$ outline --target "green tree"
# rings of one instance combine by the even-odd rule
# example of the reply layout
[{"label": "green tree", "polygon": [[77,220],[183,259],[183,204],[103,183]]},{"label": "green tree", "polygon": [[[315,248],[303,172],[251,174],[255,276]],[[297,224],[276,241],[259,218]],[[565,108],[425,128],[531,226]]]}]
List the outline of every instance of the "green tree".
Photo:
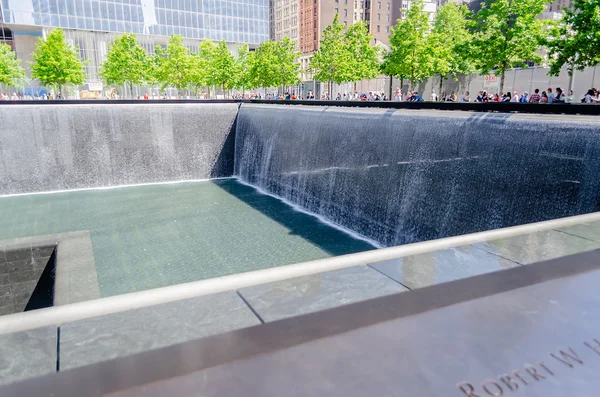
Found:
[{"label": "green tree", "polygon": [[20,65],[21,61],[16,58],[16,55],[8,44],[0,43],[0,83],[9,86],[21,86],[25,82],[26,78],[24,69]]},{"label": "green tree", "polygon": [[254,61],[255,51],[250,52],[247,44],[243,44],[242,46],[238,47],[238,56],[236,60],[235,83],[235,88],[241,89],[243,95],[245,93],[245,89],[250,89],[255,88],[251,76],[251,67]]},{"label": "green tree", "polygon": [[354,91],[356,91],[356,82],[361,80],[374,78],[379,75],[380,63],[380,52],[379,47],[372,46],[373,37],[369,32],[367,26],[364,22],[357,22],[349,27],[346,32],[344,38],[344,46],[349,56],[349,81],[354,82]]},{"label": "green tree", "polygon": [[350,53],[344,42],[344,25],[340,24],[338,20],[338,14],[336,13],[332,24],[326,27],[322,33],[318,51],[316,51],[310,61],[310,67],[315,80],[328,82],[328,90],[330,98],[332,94],[332,86],[334,82],[338,84],[352,80],[350,71],[353,63]]},{"label": "green tree", "polygon": [[278,84],[275,79],[276,77],[273,72],[273,70],[270,66],[275,60],[275,52],[274,50],[275,42],[271,41],[263,42],[260,47],[256,49],[254,58],[250,64],[250,79],[256,87],[261,87],[266,91],[268,87],[271,87]]},{"label": "green tree", "polygon": [[62,86],[69,83],[76,85],[82,85],[85,79],[84,64],[80,58],[77,46],[73,47],[67,43],[63,29],[54,29],[48,35],[45,40],[39,39],[36,45],[36,49],[33,54],[32,71],[32,78],[37,78],[43,85],[50,86],[58,86],[59,92],[62,92]]},{"label": "green tree", "polygon": [[300,53],[295,50],[296,46],[294,42],[292,42],[290,38],[286,36],[281,40],[276,43],[276,61],[277,73],[279,81],[282,85],[282,94],[285,90],[285,86],[297,85],[300,81],[300,74],[301,70],[298,60]]},{"label": "green tree", "polygon": [[160,74],[163,64],[167,57],[165,48],[157,44],[154,49],[154,54],[147,57],[147,61],[143,68],[144,78],[147,84],[152,86],[156,86],[161,84],[160,79]]},{"label": "green tree", "polygon": [[255,87],[263,87],[265,90],[270,87],[275,87],[281,84],[282,90],[287,86],[299,83],[300,66],[297,60],[299,53],[295,51],[295,45],[288,37],[284,37],[281,41],[277,42],[273,41],[264,42],[256,51],[250,62],[250,80]]},{"label": "green tree", "polygon": [[101,67],[100,74],[104,81],[109,85],[114,84],[121,85],[128,84],[130,89],[130,93],[133,94],[133,85],[142,84],[146,79],[146,71],[148,62],[148,58],[146,52],[141,46],[137,44],[135,34],[131,33],[126,33],[116,39],[109,47],[106,60]]},{"label": "green tree", "polygon": [[209,39],[204,39],[200,44],[199,52],[193,56],[192,65],[190,72],[191,74],[190,81],[191,79],[191,84],[197,87],[207,87],[208,91],[208,95],[210,98],[211,89],[216,83],[216,79],[213,59],[217,47],[213,41]]},{"label": "green tree", "polygon": [[383,66],[383,70],[385,74],[392,76],[409,79],[411,84],[409,90],[413,91],[415,83],[420,82],[430,77],[433,73],[433,58],[427,36],[430,29],[428,14],[424,10],[424,5],[423,0],[414,0],[408,10],[404,19],[398,20],[396,25],[392,28],[392,32],[390,38],[390,51],[386,55]]},{"label": "green tree", "polygon": [[191,71],[192,67],[192,57],[190,56],[188,48],[183,45],[183,37],[180,35],[172,35],[169,40],[164,59],[161,60],[157,75],[157,79],[161,85],[161,89],[171,86],[180,91],[187,87],[191,82],[192,75]]},{"label": "green tree", "polygon": [[549,42],[550,65],[550,75],[558,75],[562,66],[566,64],[569,65],[568,71],[571,76],[575,70],[582,70],[586,67],[592,67],[600,64],[600,0],[575,0],[572,11],[566,11],[561,22],[554,31],[554,38]]},{"label": "green tree", "polygon": [[210,61],[211,65],[209,69],[213,70],[213,75],[214,83],[222,88],[224,96],[227,91],[235,86],[236,70],[236,61],[234,56],[229,50],[225,41],[223,40],[218,43],[212,52],[212,55]]},{"label": "green tree", "polygon": [[537,18],[545,9],[548,0],[495,0],[483,5],[481,10],[477,14],[475,24],[475,32],[473,44],[474,53],[478,68],[483,75],[496,68],[500,76],[500,92],[504,92],[505,74],[508,68],[526,65],[526,61],[539,62],[543,59],[538,51],[545,40],[548,32],[549,21]]},{"label": "green tree", "polygon": [[468,29],[468,22],[467,18],[468,10],[466,6],[459,6],[454,3],[446,3],[438,9],[432,32],[429,36],[429,41],[433,57],[433,72],[440,74],[439,91],[441,95],[444,80],[451,78],[456,79],[458,74],[467,74],[473,71],[473,65],[470,58],[470,53],[471,35]]}]

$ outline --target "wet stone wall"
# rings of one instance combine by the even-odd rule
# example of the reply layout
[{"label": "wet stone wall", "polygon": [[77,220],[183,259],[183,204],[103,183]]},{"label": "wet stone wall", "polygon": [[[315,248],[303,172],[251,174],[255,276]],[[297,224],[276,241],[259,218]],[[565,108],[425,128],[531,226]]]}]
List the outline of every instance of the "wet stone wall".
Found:
[{"label": "wet stone wall", "polygon": [[238,116],[236,144],[236,173],[242,179],[387,246],[428,240],[592,212],[600,210],[600,120],[596,117],[564,116],[378,109],[316,108],[311,107],[243,105]]},{"label": "wet stone wall", "polygon": [[239,104],[140,104],[115,105],[98,104],[82,105],[0,105],[0,194],[24,193],[159,182],[201,179],[231,175],[233,168],[234,124]]}]

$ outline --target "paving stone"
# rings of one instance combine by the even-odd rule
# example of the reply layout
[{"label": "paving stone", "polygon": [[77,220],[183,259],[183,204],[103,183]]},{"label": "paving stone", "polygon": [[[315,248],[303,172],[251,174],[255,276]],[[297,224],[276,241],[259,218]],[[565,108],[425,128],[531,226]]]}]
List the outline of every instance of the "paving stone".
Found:
[{"label": "paving stone", "polygon": [[51,373],[56,371],[57,359],[57,328],[54,326],[51,326],[12,334],[0,335],[0,384],[5,384]]},{"label": "paving stone", "polygon": [[371,264],[370,265],[395,280],[410,288],[418,288],[468,277],[476,275],[500,270],[520,265],[516,262],[510,261],[488,252],[469,246],[465,246],[389,260]]},{"label": "paving stone", "polygon": [[600,242],[600,222],[592,222],[594,223],[589,223],[577,225],[569,227],[562,228],[556,229],[562,232],[581,237]]},{"label": "paving stone", "polygon": [[254,310],[267,322],[314,312],[395,293],[406,291],[406,288],[377,271],[366,266],[358,266],[350,268],[256,286],[244,288],[239,291]]},{"label": "paving stone", "polygon": [[248,307],[234,291],[168,303],[151,307],[82,320],[65,324],[60,327],[60,370],[82,366],[197,339],[211,335],[259,324],[261,323]]},{"label": "paving stone", "polygon": [[518,236],[475,244],[474,246],[496,254],[508,259],[524,264],[528,264],[540,261],[547,260],[593,250],[600,249],[600,242],[597,242],[552,230]]}]

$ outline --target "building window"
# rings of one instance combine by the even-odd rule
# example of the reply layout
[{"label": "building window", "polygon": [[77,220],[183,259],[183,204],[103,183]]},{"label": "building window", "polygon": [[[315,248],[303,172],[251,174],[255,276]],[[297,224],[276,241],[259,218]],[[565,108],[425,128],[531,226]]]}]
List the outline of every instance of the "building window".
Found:
[{"label": "building window", "polygon": [[378,10],[382,9],[381,8],[381,2],[378,2]]},{"label": "building window", "polygon": [[347,26],[347,21],[344,21],[343,23],[346,28]]},{"label": "building window", "polygon": [[386,33],[390,33],[390,27],[388,26],[386,26]]},{"label": "building window", "polygon": [[377,16],[377,20],[380,21],[381,20],[380,16],[382,15],[378,13]]},{"label": "building window", "polygon": [[390,16],[391,15],[387,14],[387,22],[390,22]]},{"label": "building window", "polygon": [[387,4],[387,10],[390,10],[391,9],[391,5],[389,1]]},{"label": "building window", "polygon": [[377,25],[377,33],[380,33],[380,25]]},{"label": "building window", "polygon": [[337,8],[335,8],[335,13],[338,14],[339,14],[339,9]]},{"label": "building window", "polygon": [[348,4],[348,0],[344,0],[344,4],[347,5]]},{"label": "building window", "polygon": [[347,9],[344,9],[344,17],[347,17]]}]

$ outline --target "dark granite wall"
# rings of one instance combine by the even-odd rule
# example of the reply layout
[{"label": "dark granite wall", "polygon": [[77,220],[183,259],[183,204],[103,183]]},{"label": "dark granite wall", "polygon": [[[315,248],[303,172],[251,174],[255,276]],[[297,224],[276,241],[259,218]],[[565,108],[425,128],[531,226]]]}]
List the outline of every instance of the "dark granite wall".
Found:
[{"label": "dark granite wall", "polygon": [[0,315],[22,312],[27,308],[43,274],[46,269],[51,256],[56,245],[42,244],[37,245],[25,244],[8,245],[3,246],[0,242]]},{"label": "dark granite wall", "polygon": [[231,175],[233,170],[233,150],[235,120],[239,104],[140,104],[117,105],[48,105],[44,106],[26,105],[0,105],[0,194],[22,193],[157,182],[211,178]]},{"label": "dark granite wall", "polygon": [[236,174],[246,181],[388,246],[438,238],[563,217],[600,210],[600,118],[594,117],[399,110],[243,105],[238,116],[236,144]]}]

